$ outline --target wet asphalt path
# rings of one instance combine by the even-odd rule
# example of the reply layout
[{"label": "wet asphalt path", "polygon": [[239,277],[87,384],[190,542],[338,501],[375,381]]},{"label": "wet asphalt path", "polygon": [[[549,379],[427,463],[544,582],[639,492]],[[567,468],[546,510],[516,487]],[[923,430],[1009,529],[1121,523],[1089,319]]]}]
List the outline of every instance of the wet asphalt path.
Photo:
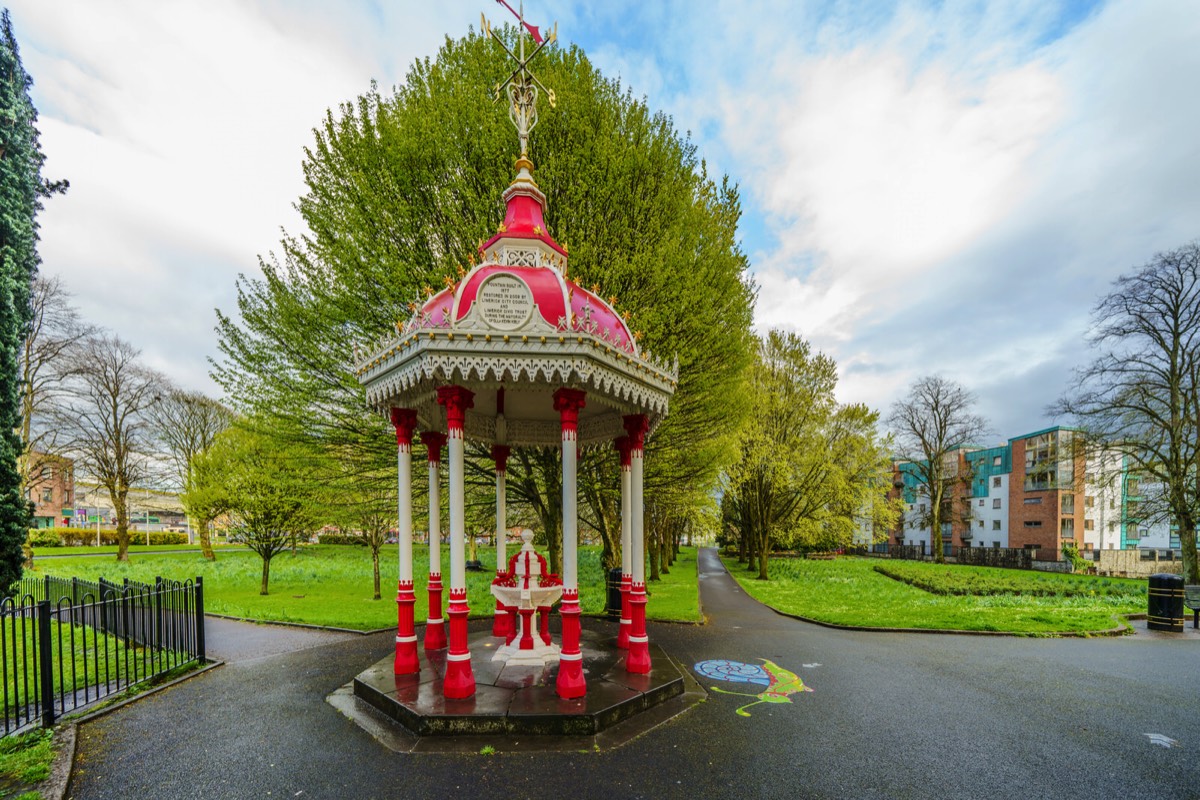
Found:
[{"label": "wet asphalt path", "polygon": [[[781,617],[747,598],[709,550],[701,555],[701,592],[709,626],[652,625],[650,635],[684,665],[715,658],[754,662],[763,657],[799,674],[814,691],[793,696],[794,704],[753,706],[747,719],[733,712],[751,699],[712,693],[706,702],[629,744],[609,752],[478,755],[397,754],[386,749],[323,701],[326,695],[391,650],[390,634],[292,642],[304,648],[234,659],[224,666],[81,727],[77,769],[68,796],[78,798],[426,798],[461,794],[466,797],[661,798],[1200,798],[1200,642],[1135,636],[1116,639],[1036,639],[854,632],[828,629]],[[1179,742],[1169,749],[1151,744],[1145,733],[1161,734]]]}]

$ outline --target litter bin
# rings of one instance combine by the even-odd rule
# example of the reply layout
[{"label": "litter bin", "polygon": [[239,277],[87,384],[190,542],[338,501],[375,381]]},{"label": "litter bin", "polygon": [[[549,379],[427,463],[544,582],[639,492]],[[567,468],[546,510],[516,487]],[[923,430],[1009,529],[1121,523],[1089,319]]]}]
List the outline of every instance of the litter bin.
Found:
[{"label": "litter bin", "polygon": [[621,584],[622,572],[620,567],[616,567],[608,570],[607,581],[607,590],[606,613],[610,618],[619,619],[621,614]]},{"label": "litter bin", "polygon": [[1184,592],[1184,579],[1179,575],[1167,573],[1159,573],[1150,576],[1148,591],[1148,629],[1153,630],[1175,632],[1184,632],[1184,612],[1183,608]]}]

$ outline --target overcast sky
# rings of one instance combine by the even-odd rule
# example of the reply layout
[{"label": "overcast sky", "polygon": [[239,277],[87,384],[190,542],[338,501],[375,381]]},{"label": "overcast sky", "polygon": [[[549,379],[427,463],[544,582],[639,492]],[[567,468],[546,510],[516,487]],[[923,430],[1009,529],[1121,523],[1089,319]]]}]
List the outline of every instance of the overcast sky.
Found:
[{"label": "overcast sky", "polygon": [[[1072,367],[1088,356],[1084,339],[1090,308],[1117,275],[1200,236],[1200,6],[1186,1],[969,3],[615,2],[528,1],[526,13],[533,24],[559,23],[560,39],[580,45],[606,76],[615,76],[693,135],[711,168],[740,184],[743,201],[741,240],[759,286],[757,326],[794,329],[838,361],[840,398],[885,409],[919,375],[939,372],[974,391],[998,441],[1055,423],[1043,409],[1065,390]],[[412,60],[434,55],[446,36],[463,36],[483,11],[497,25],[509,13],[491,0],[330,3],[313,0],[14,0],[8,5],[40,115],[46,177],[70,179],[70,193],[50,201],[41,218],[43,272],[63,276],[86,317],[141,347],[147,361],[185,386],[215,393],[205,358],[216,354],[214,307],[233,312],[236,275],[257,273],[258,256],[277,249],[282,229],[298,233],[303,151],[325,110],[365,92],[373,79],[386,88],[401,82]]]}]

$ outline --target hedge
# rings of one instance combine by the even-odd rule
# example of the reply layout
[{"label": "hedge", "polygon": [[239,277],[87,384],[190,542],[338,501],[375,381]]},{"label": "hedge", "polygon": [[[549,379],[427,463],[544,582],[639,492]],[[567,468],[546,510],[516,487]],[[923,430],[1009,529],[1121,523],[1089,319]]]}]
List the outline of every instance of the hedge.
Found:
[{"label": "hedge", "polygon": [[363,537],[354,535],[338,534],[318,534],[318,544],[343,545],[349,545],[366,546],[367,543]]},{"label": "hedge", "polygon": [[[57,527],[53,528],[30,529],[28,539],[29,546],[37,548],[71,547],[95,545],[97,535],[95,529]],[[163,532],[150,532],[149,537],[149,545],[154,546],[184,544],[188,543],[187,533]],[[114,546],[119,544],[116,529],[101,529],[99,533],[101,546]],[[146,544],[146,533],[130,530],[129,535],[130,544]]]}]

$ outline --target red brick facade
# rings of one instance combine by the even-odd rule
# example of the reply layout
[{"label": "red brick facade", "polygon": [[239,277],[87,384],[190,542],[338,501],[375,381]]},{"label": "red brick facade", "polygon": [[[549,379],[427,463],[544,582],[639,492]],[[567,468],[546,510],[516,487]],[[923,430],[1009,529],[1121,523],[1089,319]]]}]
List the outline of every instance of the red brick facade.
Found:
[{"label": "red brick facade", "polygon": [[49,527],[63,524],[62,509],[73,508],[74,500],[74,489],[73,461],[66,458],[35,453],[30,453],[29,460],[30,480],[26,495],[35,505],[35,526],[40,527]]},{"label": "red brick facade", "polygon": [[1038,560],[1059,560],[1061,556],[1060,542],[1064,539],[1072,539],[1082,548],[1084,528],[1084,478],[1086,462],[1085,456],[1072,439],[1061,442],[1062,431],[1056,430],[1045,435],[1052,436],[1051,450],[1059,464],[1069,462],[1069,477],[1059,472],[1052,488],[1027,488],[1027,449],[1036,437],[1017,438],[1011,441],[1012,468],[1009,484],[1009,545],[1015,548],[1034,546],[1039,547]]}]

